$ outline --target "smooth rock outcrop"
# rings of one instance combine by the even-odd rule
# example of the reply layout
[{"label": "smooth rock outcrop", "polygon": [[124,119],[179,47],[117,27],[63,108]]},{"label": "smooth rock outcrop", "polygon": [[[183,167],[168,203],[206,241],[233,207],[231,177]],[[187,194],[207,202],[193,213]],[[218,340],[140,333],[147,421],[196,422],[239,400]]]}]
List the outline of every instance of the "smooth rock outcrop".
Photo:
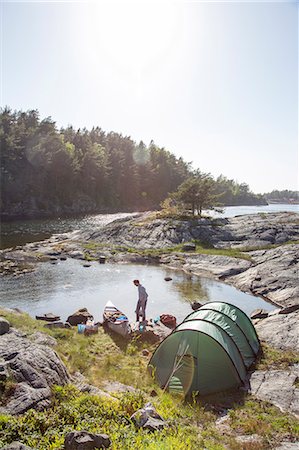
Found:
[{"label": "smooth rock outcrop", "polygon": [[160,261],[163,262],[169,259],[169,265],[175,267],[180,265],[186,272],[209,277],[213,276],[219,279],[225,279],[237,274],[242,273],[251,267],[251,262],[243,259],[239,259],[231,257],[219,255],[196,254],[192,255],[184,255],[184,261],[176,260],[171,255]]},{"label": "smooth rock outcrop", "polygon": [[38,344],[12,328],[9,333],[0,336],[0,356],[1,366],[8,370],[12,379],[15,383],[15,389],[7,404],[0,408],[0,412],[5,412],[11,414],[20,414],[31,408],[40,410],[49,406],[51,399],[51,388],[54,384],[59,385],[64,385],[69,381],[69,377],[66,368],[54,350],[43,344]]},{"label": "smooth rock outcrop", "polygon": [[284,350],[290,349],[299,352],[299,311],[288,314],[274,314],[264,319],[261,319],[255,326],[257,332],[260,339],[264,341],[268,344],[274,347],[279,349]]},{"label": "smooth rock outcrop", "polygon": [[269,402],[273,404],[283,411],[291,413],[299,418],[299,388],[297,384],[299,377],[299,364],[289,367],[288,370],[280,370],[258,371],[253,373],[250,379],[251,391],[258,399]]},{"label": "smooth rock outcrop", "polygon": [[299,244],[291,244],[267,250],[261,250],[249,253],[253,260],[251,267],[236,276],[231,276],[227,281],[243,291],[251,292],[255,295],[266,297],[277,304],[285,306],[290,306],[294,304],[299,304]]},{"label": "smooth rock outcrop", "polygon": [[275,213],[246,215],[229,218],[210,219],[206,218],[189,220],[162,219],[156,218],[150,213],[145,213],[139,216],[115,221],[94,231],[77,233],[76,239],[92,240],[115,245],[122,245],[131,247],[133,242],[135,248],[157,248],[168,247],[197,240],[209,243],[219,248],[262,247],[273,244],[280,244],[292,240],[299,240],[298,214],[294,213],[281,212]]}]

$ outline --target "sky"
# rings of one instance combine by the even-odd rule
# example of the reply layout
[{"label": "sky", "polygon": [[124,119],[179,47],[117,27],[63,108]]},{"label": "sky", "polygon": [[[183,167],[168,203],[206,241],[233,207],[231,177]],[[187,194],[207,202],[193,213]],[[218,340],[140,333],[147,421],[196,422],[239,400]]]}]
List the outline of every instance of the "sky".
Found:
[{"label": "sky", "polygon": [[173,1],[169,0],[133,1],[21,1],[1,0],[1,50],[0,93],[1,106],[7,106],[17,110],[39,109],[41,119],[50,116],[56,121],[58,127],[72,125],[76,128],[99,126],[106,131],[115,131],[147,144],[152,140],[159,146],[192,163],[193,167],[217,177],[221,174],[240,183],[246,182],[255,193],[263,193],[278,189],[298,190],[298,1]]}]

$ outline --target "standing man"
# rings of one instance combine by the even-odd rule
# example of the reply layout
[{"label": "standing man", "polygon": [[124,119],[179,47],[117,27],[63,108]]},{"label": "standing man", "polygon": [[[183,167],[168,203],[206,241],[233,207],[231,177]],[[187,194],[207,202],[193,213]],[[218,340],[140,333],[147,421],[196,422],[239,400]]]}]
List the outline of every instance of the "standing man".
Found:
[{"label": "standing man", "polygon": [[136,308],[136,321],[139,322],[139,318],[141,314],[142,316],[142,321],[145,321],[145,313],[148,295],[144,287],[140,284],[139,280],[136,279],[132,281],[137,288],[138,286],[138,300]]}]

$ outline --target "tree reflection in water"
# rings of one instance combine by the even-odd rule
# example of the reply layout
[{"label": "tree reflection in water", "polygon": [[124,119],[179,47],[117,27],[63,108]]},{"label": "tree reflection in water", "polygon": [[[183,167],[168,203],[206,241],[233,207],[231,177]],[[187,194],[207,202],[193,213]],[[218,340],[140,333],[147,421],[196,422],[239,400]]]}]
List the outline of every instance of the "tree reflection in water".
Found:
[{"label": "tree reflection in water", "polygon": [[187,278],[182,278],[178,280],[173,281],[174,287],[176,291],[180,293],[182,301],[190,303],[195,302],[205,303],[210,300],[209,295],[209,291],[206,286],[202,283],[202,280],[198,277],[189,275]]}]

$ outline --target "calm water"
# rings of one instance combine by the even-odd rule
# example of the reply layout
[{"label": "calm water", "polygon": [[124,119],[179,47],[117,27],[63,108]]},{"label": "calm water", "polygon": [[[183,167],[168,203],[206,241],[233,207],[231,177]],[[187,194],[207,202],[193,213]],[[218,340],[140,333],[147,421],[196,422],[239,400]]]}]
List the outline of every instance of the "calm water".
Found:
[{"label": "calm water", "polygon": [[29,220],[19,220],[4,222],[1,223],[0,244],[1,249],[12,247],[18,245],[23,245],[29,242],[37,242],[48,238],[54,234],[64,233],[77,230],[93,230],[98,227],[105,225],[117,219],[134,215],[135,213],[119,213],[115,214],[110,214],[88,215],[72,218],[35,219]]},{"label": "calm water", "polygon": [[212,216],[223,217],[232,217],[240,215],[255,214],[260,213],[283,212],[294,212],[299,213],[299,205],[291,204],[269,204],[271,205],[251,206],[232,206],[223,208],[223,213],[217,213],[213,211],[209,211]]},{"label": "calm water", "polygon": [[[189,277],[183,273],[157,266],[100,264],[95,262],[88,268],[84,268],[81,261],[68,259],[55,265],[48,263],[40,263],[36,272],[20,277],[2,277],[0,287],[0,306],[11,307],[17,307],[33,316],[49,312],[57,313],[64,320],[78,308],[87,307],[96,320],[102,320],[102,312],[106,303],[109,299],[133,320],[137,296],[137,289],[131,281],[138,277],[146,288],[149,295],[147,309],[147,318],[154,318],[163,313],[174,314],[180,322],[191,311],[190,302],[194,301],[205,302],[218,300],[227,302],[237,305],[249,315],[255,308],[263,308],[267,310],[275,309],[274,306],[257,297],[243,293],[225,284],[208,279],[194,276]],[[172,277],[172,281],[167,282],[163,279],[167,276]]]},{"label": "calm water", "polygon": [[[78,230],[93,230],[98,227],[106,224],[116,219],[134,215],[127,213],[119,213],[115,214],[110,214],[88,215],[74,218],[52,219],[24,220],[5,222],[1,223],[0,240],[0,248],[2,249],[24,244],[30,242],[35,242],[49,238],[52,234],[68,232]],[[299,205],[283,205],[275,204],[264,206],[246,206],[228,207],[224,208],[224,212],[219,216],[230,217],[238,215],[271,212],[284,211],[299,212]],[[218,216],[220,215],[212,211],[211,215]]]}]

